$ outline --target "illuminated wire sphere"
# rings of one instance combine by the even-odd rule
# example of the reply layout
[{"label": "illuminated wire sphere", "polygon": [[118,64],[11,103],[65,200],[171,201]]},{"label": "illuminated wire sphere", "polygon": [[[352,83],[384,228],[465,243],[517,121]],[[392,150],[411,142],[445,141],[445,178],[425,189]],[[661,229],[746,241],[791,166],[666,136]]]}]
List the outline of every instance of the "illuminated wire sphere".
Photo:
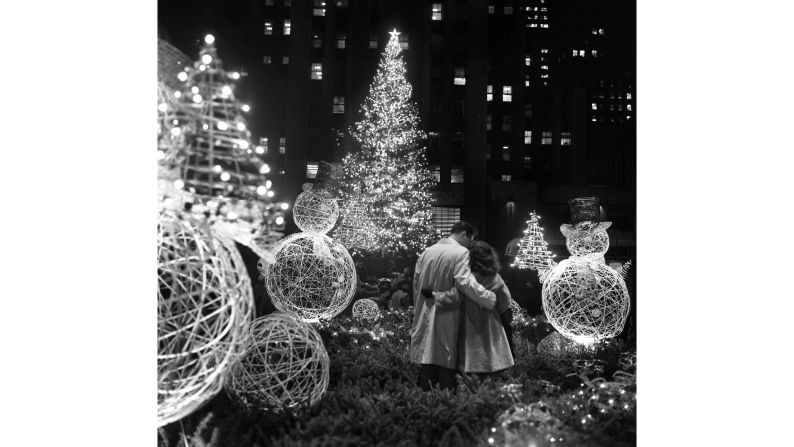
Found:
[{"label": "illuminated wire sphere", "polygon": [[300,230],[309,233],[317,233],[324,234],[331,230],[336,223],[339,216],[339,208],[336,200],[323,190],[313,190],[311,184],[305,184],[303,187],[304,191],[296,199],[293,208],[293,216],[295,223]]},{"label": "illuminated wire sphere", "polygon": [[575,370],[575,361],[582,359],[589,359],[593,357],[595,352],[591,347],[578,343],[571,339],[567,338],[558,332],[552,332],[537,344],[537,357],[548,366],[562,373],[566,373]]},{"label": "illuminated wire sphere", "polygon": [[512,312],[514,320],[527,317],[526,311],[523,309],[517,301],[511,298],[509,304],[509,308]]},{"label": "illuminated wire sphere", "polygon": [[356,275],[354,263],[349,253],[343,246],[326,235],[309,233],[295,233],[281,240],[274,246],[272,259],[259,265],[261,275],[264,277],[268,293],[275,307],[285,313],[291,314],[308,321],[315,321],[321,318],[330,319],[344,310],[350,303],[356,288]]},{"label": "illuminated wire sphere", "polygon": [[564,439],[561,435],[565,424],[559,419],[541,402],[527,403],[516,403],[497,417],[495,430],[491,436],[498,436],[502,441],[498,445],[511,446],[548,446],[555,445],[554,439],[557,443]]},{"label": "illuminated wire sphere", "polygon": [[158,383],[158,427],[187,416],[221,390],[223,377],[235,356],[240,352],[247,336],[254,309],[252,287],[244,264],[234,244],[226,239],[208,236],[190,224],[166,213],[161,213],[158,224],[158,350],[157,361]]},{"label": "illuminated wire sphere", "polygon": [[561,231],[566,238],[566,247],[572,256],[596,258],[603,257],[609,248],[609,238],[606,230],[612,224],[609,222],[603,222],[596,224],[589,222],[582,222],[574,226],[566,224],[561,226]]},{"label": "illuminated wire sphere", "polygon": [[251,337],[245,351],[233,365],[224,383],[228,394],[245,407],[277,411],[306,404],[312,405],[318,402],[327,389],[329,378],[329,358],[319,333],[312,327],[287,314],[275,313],[256,319],[251,328]]},{"label": "illuminated wire sphere", "polygon": [[618,335],[622,331],[629,313],[630,299],[624,280],[618,272],[604,264],[575,258],[570,258],[560,262],[546,277],[542,289],[542,302],[545,315],[554,328],[564,335],[580,343],[589,343]]},{"label": "illuminated wire sphere", "polygon": [[352,316],[356,319],[373,321],[378,319],[380,316],[380,310],[376,302],[370,299],[364,298],[355,302],[352,309]]}]

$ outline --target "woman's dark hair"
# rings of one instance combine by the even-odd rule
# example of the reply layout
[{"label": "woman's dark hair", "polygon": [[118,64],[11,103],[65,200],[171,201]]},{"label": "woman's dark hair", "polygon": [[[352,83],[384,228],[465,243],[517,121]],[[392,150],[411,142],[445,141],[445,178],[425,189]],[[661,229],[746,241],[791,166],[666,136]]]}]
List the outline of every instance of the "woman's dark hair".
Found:
[{"label": "woman's dark hair", "polygon": [[469,246],[470,265],[471,271],[487,277],[495,274],[499,272],[501,267],[497,253],[494,248],[485,242],[476,240],[471,242]]}]

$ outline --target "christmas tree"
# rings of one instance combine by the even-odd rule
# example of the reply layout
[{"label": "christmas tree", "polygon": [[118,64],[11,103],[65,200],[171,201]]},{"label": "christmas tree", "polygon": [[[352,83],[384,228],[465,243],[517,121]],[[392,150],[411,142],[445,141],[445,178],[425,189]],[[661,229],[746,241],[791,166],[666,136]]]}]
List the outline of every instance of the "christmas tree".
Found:
[{"label": "christmas tree", "polygon": [[528,226],[524,232],[524,236],[519,245],[518,253],[512,266],[521,269],[534,269],[539,271],[546,270],[553,268],[555,264],[551,257],[555,256],[548,250],[547,245],[543,237],[543,228],[539,227],[539,221],[540,217],[532,211],[530,218],[527,222]]},{"label": "christmas tree", "polygon": [[398,38],[399,33],[394,30],[382,56],[368,95],[361,107],[362,119],[356,123],[351,132],[358,148],[344,158],[342,179],[349,189],[343,192],[343,208],[350,206],[355,197],[354,188],[360,188],[360,202],[370,213],[370,218],[375,227],[375,247],[388,251],[402,253],[415,253],[422,250],[432,235],[431,216],[432,196],[430,190],[432,179],[425,160],[424,133],[419,128],[419,120],[416,105],[410,100],[412,89],[405,77],[406,70]]},{"label": "christmas tree", "polygon": [[184,115],[173,120],[171,133],[184,134],[184,147],[174,159],[167,161],[179,168],[179,177],[174,183],[177,188],[183,188],[198,198],[206,200],[217,198],[238,198],[243,199],[271,197],[264,175],[270,168],[254,154],[250,132],[243,114],[249,107],[234,98],[234,85],[240,76],[238,72],[225,72],[217,55],[213,35],[207,35],[200,53],[200,60],[195,62],[193,68],[187,67],[177,75],[184,85],[175,93],[179,100],[179,106]]}]

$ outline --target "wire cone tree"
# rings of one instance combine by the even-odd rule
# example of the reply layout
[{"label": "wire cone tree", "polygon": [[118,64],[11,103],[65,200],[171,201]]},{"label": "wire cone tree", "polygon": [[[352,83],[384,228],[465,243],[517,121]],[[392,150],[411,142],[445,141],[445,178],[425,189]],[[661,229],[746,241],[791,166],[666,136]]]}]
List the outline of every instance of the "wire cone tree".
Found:
[{"label": "wire cone tree", "polygon": [[185,136],[185,144],[172,163],[179,168],[179,178],[175,181],[177,188],[183,188],[199,198],[228,198],[251,199],[267,195],[266,181],[263,174],[268,170],[267,165],[254,154],[251,136],[244,114],[250,108],[235,98],[234,89],[239,73],[225,71],[214,44],[214,37],[208,34],[197,61],[178,75],[183,84],[179,91],[179,105],[185,116],[172,122]]},{"label": "wire cone tree", "polygon": [[350,133],[358,147],[344,158],[342,179],[348,190],[343,192],[343,209],[357,201],[370,212],[370,218],[375,227],[373,248],[391,252],[411,254],[421,251],[432,236],[431,211],[432,196],[430,190],[433,183],[425,158],[424,133],[419,128],[418,110],[411,99],[412,88],[405,78],[406,70],[398,38],[399,33],[394,30],[379,63],[377,73],[370,87],[368,96],[361,107],[362,119],[355,124]]},{"label": "wire cone tree", "polygon": [[522,269],[534,269],[542,273],[554,267],[556,264],[553,260],[554,255],[549,251],[543,236],[543,230],[539,225],[540,216],[532,212],[530,218],[527,222],[527,228],[524,232],[524,236],[519,245],[518,253],[514,261],[513,266]]}]

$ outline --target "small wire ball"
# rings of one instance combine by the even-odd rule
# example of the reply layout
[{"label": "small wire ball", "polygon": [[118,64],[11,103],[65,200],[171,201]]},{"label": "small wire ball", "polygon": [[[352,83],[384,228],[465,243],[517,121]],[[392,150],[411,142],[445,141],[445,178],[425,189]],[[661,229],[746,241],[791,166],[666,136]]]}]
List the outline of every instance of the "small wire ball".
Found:
[{"label": "small wire ball", "polygon": [[622,331],[629,313],[630,297],[624,281],[618,272],[604,264],[574,258],[570,258],[560,262],[547,276],[542,289],[542,303],[545,315],[554,328],[564,335],[580,343],[589,343],[618,335]]},{"label": "small wire ball", "polygon": [[537,357],[548,366],[560,372],[565,373],[575,370],[575,361],[582,359],[587,359],[592,358],[594,354],[594,350],[587,346],[576,342],[564,336],[558,332],[552,332],[537,344]]},{"label": "small wire ball", "polygon": [[329,358],[319,333],[312,327],[287,314],[277,313],[259,318],[252,323],[250,340],[245,351],[233,365],[225,380],[225,388],[231,397],[249,409],[255,409],[279,411],[284,408],[291,408],[304,404],[312,405],[319,401],[327,389],[329,378]]},{"label": "small wire ball", "polygon": [[326,235],[307,233],[295,233],[278,242],[274,248],[272,260],[259,264],[261,274],[265,279],[267,291],[275,307],[282,312],[294,315],[306,321],[316,321],[321,318],[330,319],[344,310],[349,304],[355,292],[356,284],[356,275],[354,263],[349,253],[343,246]]},{"label": "small wire ball", "polygon": [[223,377],[234,358],[241,350],[246,339],[254,308],[252,287],[241,256],[232,242],[222,238],[208,236],[189,223],[162,212],[158,224],[158,354],[157,359],[158,381],[158,426],[162,426],[188,415],[221,390]]},{"label": "small wire ball", "polygon": [[603,257],[609,248],[609,238],[606,229],[599,229],[591,232],[585,231],[575,231],[568,237],[566,237],[566,247],[572,256],[586,257]]},{"label": "small wire ball", "polygon": [[370,299],[364,298],[355,302],[352,308],[352,316],[357,319],[375,321],[380,317],[380,310],[376,302]]},{"label": "small wire ball", "polygon": [[335,225],[339,216],[339,208],[336,200],[323,190],[314,191],[311,184],[306,184],[303,191],[296,199],[293,208],[293,217],[296,225],[302,231],[310,233],[317,233],[324,234],[331,230]]}]

